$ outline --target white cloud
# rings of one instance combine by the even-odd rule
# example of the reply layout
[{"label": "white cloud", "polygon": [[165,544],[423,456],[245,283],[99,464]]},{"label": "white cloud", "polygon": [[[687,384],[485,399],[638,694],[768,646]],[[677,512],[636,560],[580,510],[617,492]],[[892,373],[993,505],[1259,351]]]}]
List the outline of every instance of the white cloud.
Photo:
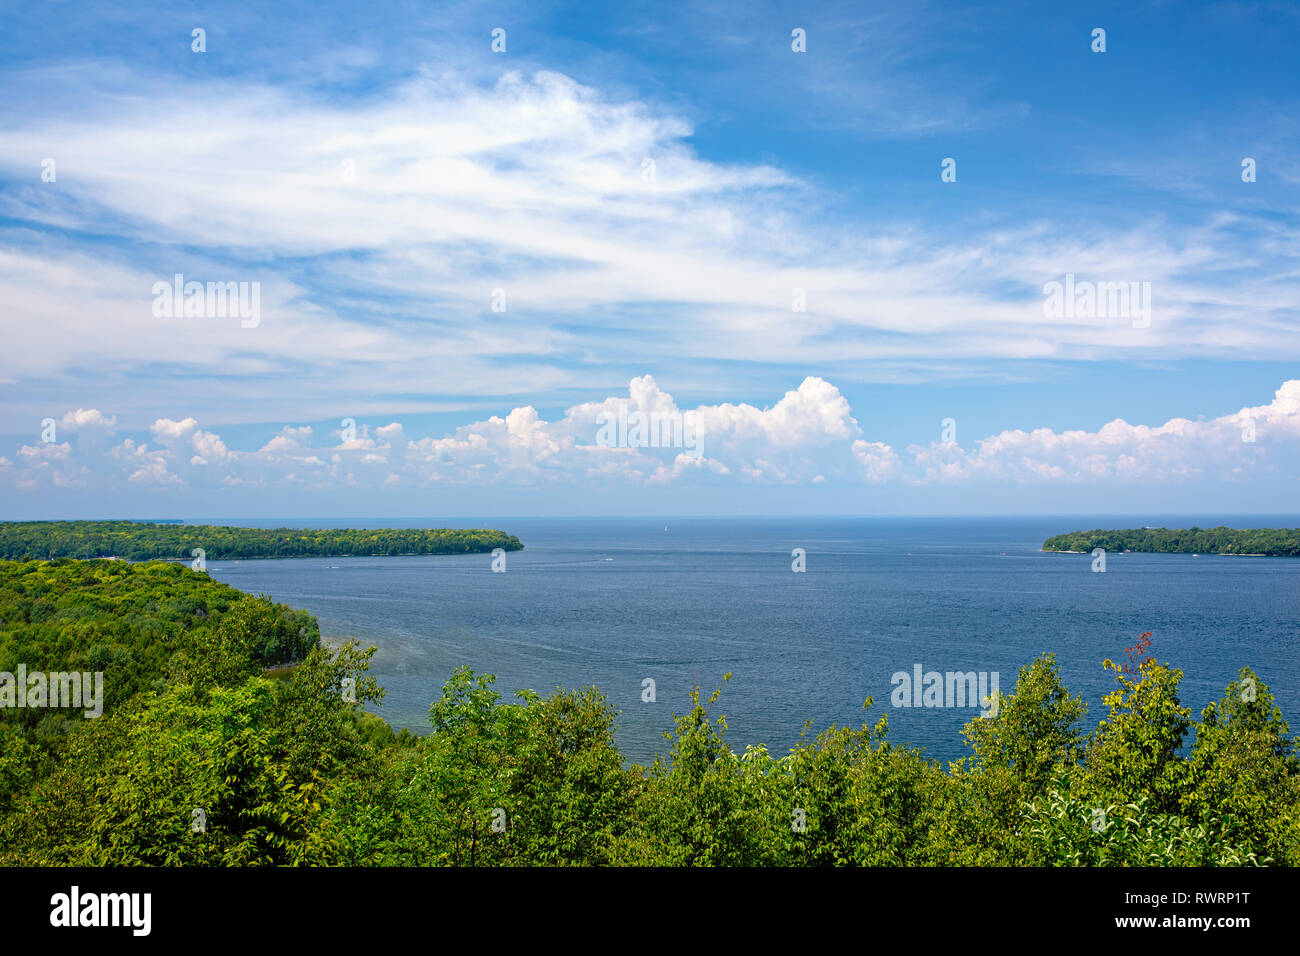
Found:
[{"label": "white cloud", "polygon": [[852,445],[852,453],[862,465],[865,481],[874,484],[883,483],[896,477],[901,472],[901,464],[896,453],[889,445],[879,442],[870,442],[863,440],[855,440]]},{"label": "white cloud", "polygon": [[75,431],[92,428],[103,428],[109,430],[113,429],[116,424],[116,418],[107,416],[97,409],[78,409],[64,414],[61,423],[62,427],[71,431]]},{"label": "white cloud", "polygon": [[210,432],[197,431],[192,438],[192,444],[196,453],[191,462],[197,464],[207,464],[224,461],[231,456],[226,446],[218,436]]},{"label": "white cloud", "polygon": [[313,429],[309,426],[296,427],[286,426],[281,429],[280,433],[272,438],[260,449],[260,453],[269,454],[292,453],[309,446]]},{"label": "white cloud", "polygon": [[[1223,479],[1295,469],[1300,435],[1300,379],[1283,382],[1272,402],[1204,421],[1173,418],[1159,426],[1135,425],[1118,418],[1095,431],[1008,430],[981,440],[968,450],[950,442],[911,447],[910,480],[927,483],[1010,482],[1021,483],[1052,482],[1085,483]],[[1254,441],[1247,440],[1249,420],[1254,422]]]},{"label": "white cloud", "polygon": [[[0,212],[45,232],[0,230],[0,293],[12,320],[0,380],[59,383],[98,381],[105,393],[128,381],[135,420],[163,405],[181,375],[205,418],[260,422],[270,407],[282,417],[434,410],[430,387],[459,410],[489,382],[539,403],[585,383],[589,358],[611,368],[687,368],[695,386],[707,381],[695,362],[799,364],[849,379],[948,374],[988,359],[1298,355],[1296,274],[1288,226],[1260,217],[1214,215],[1175,232],[1134,219],[1128,227],[1049,218],[1007,223],[850,222],[824,214],[838,199],[769,165],[710,162],[691,150],[691,124],[662,106],[607,94],[554,72],[508,73],[489,86],[433,71],[362,101],[318,99],[230,81],[173,83],[149,75],[79,94],[67,109],[31,111],[15,117],[0,144],[0,169],[26,182],[32,155],[60,156],[60,181],[4,191]],[[1087,279],[1151,281],[1155,314],[1147,330],[1126,322],[1045,320],[1040,287],[1068,271]],[[193,279],[262,283],[262,322],[253,330],[222,319],[158,320],[151,315],[150,285],[179,271]],[[64,229],[117,237],[113,252],[60,238]],[[1277,254],[1242,260],[1243,242],[1269,237]],[[490,311],[491,289],[506,290],[507,312]],[[807,290],[808,312],[790,311],[794,288]],[[644,158],[656,161],[654,182],[641,179]],[[574,330],[598,322],[599,337]]]},{"label": "white cloud", "polygon": [[[0,470],[0,479],[16,488],[83,487],[89,480],[107,490],[116,481],[159,486],[260,486],[289,482],[313,489],[482,484],[506,487],[593,484],[628,487],[693,483],[976,485],[1108,485],[1117,483],[1222,480],[1294,474],[1300,470],[1300,379],[1283,382],[1272,401],[1201,422],[1177,417],[1154,427],[1116,419],[1095,430],[1008,430],[980,439],[967,449],[952,442],[909,446],[903,450],[863,437],[846,399],[832,383],[812,376],[768,407],[729,403],[683,408],[648,375],[632,379],[626,395],[573,406],[557,421],[546,421],[529,405],[459,427],[448,435],[407,438],[399,421],[372,429],[376,437],[313,448],[311,426],[288,426],[258,449],[232,450],[216,432],[203,430],[195,418],[155,420],[152,445],[128,437],[108,450],[93,440],[22,446]],[[617,415],[620,408],[688,418],[702,424],[698,447],[606,447],[596,443],[601,413]]]},{"label": "white cloud", "polygon": [[179,421],[163,418],[157,419],[151,427],[151,431],[155,439],[171,447],[176,446],[193,435],[197,428],[198,423],[192,416]]}]

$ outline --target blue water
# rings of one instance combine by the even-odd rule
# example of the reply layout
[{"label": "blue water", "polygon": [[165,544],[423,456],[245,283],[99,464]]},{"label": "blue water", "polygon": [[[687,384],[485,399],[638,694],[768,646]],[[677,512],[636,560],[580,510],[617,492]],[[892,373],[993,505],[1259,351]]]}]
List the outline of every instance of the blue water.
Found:
[{"label": "blue water", "polygon": [[[1144,631],[1154,632],[1150,653],[1183,669],[1182,699],[1195,715],[1247,664],[1271,687],[1288,721],[1300,715],[1300,559],[1110,553],[1105,574],[1093,573],[1088,555],[1043,554],[1038,549],[1051,534],[1094,527],[1169,526],[1296,527],[1296,516],[1138,516],[1115,517],[482,519],[205,521],[275,527],[494,527],[519,536],[527,549],[507,555],[506,573],[492,573],[490,556],[297,559],[208,563],[212,575],[239,588],[311,611],[332,644],[351,636],[379,646],[372,671],[388,692],[378,712],[395,726],[426,731],[428,707],[455,666],[495,673],[499,692],[597,684],[620,712],[617,741],[626,758],[645,763],[668,746],[663,738],[697,684],[709,692],[732,674],[713,713],[728,715],[730,745],[739,752],[752,742],[784,754],[811,720],[814,734],[832,723],[859,724],[865,697],[875,697],[869,721],[888,713],[891,739],[923,747],[928,755],[949,761],[965,754],[959,729],[978,708],[891,707],[892,674],[923,670],[997,672],[1003,693],[1013,690],[1017,669],[1043,651],[1055,651],[1068,687],[1089,703],[1088,730],[1103,716],[1102,698],[1114,685],[1100,665],[1106,656],[1119,661]],[[806,573],[791,572],[793,548],[806,549]],[[642,702],[644,679],[654,679],[657,701]]]}]

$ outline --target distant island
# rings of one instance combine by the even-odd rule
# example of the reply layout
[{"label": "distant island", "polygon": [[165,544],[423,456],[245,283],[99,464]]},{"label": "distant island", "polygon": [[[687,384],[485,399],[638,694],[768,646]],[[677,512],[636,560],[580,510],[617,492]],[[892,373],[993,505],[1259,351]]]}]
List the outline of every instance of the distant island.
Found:
[{"label": "distant island", "polygon": [[1136,529],[1079,531],[1047,538],[1042,547],[1043,551],[1088,553],[1097,548],[1112,552],[1184,553],[1300,557],[1300,529],[1235,529],[1224,527],[1205,529],[1194,527],[1189,529],[1144,528]]},{"label": "distant island", "polygon": [[0,558],[12,560],[119,558],[134,561],[155,560],[190,560],[195,549],[202,549],[207,560],[306,557],[353,556],[442,555],[522,550],[519,538],[494,529],[269,529],[114,520],[110,521],[54,521],[0,522]]}]

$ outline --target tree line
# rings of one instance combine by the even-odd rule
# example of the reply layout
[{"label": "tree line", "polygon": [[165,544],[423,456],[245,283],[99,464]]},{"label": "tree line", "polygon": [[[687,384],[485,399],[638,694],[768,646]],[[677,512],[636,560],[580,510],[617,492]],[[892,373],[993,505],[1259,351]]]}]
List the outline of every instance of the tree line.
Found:
[{"label": "tree line", "polygon": [[202,549],[208,559],[241,559],[330,556],[378,556],[483,553],[499,548],[510,552],[524,548],[518,538],[493,529],[268,529],[123,521],[34,521],[30,522],[0,522],[0,558],[14,560],[69,558],[83,559],[116,557],[134,561],[161,559],[190,561],[195,549]]},{"label": "tree line", "polygon": [[1235,529],[1224,527],[1205,529],[1194,527],[1190,529],[1144,528],[1136,529],[1079,531],[1050,537],[1043,544],[1043,551],[1091,552],[1096,547],[1110,552],[1129,551],[1139,552],[1258,555],[1300,557],[1300,529]]}]

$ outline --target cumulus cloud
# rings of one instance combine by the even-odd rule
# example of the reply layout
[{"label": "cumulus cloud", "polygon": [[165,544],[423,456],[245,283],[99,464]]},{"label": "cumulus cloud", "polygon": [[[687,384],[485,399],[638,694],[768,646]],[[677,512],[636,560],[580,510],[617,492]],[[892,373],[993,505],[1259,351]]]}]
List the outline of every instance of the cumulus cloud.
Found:
[{"label": "cumulus cloud", "polygon": [[960,483],[981,481],[1026,483],[1059,482],[1167,481],[1230,478],[1294,468],[1300,431],[1300,379],[1283,383],[1270,404],[1247,408],[1203,422],[1177,417],[1157,426],[1135,425],[1118,418],[1095,431],[1038,429],[1005,431],[981,440],[968,450],[953,442],[911,447],[910,479],[917,482]]},{"label": "cumulus cloud", "polygon": [[24,445],[17,449],[15,467],[9,475],[18,489],[30,491],[46,485],[57,488],[75,488],[84,486],[90,473],[87,467],[75,459],[73,447],[68,441],[57,443],[46,443],[30,446]]},{"label": "cumulus cloud", "polygon": [[[192,416],[179,421],[163,418],[156,420],[150,430],[156,441],[174,452],[187,448],[193,453],[189,459],[189,464],[200,466],[227,461],[233,457],[222,440],[215,433],[203,431]],[[145,471],[141,480],[147,480],[151,474],[163,475],[163,471]],[[174,477],[167,473],[166,481],[170,482]]]},{"label": "cumulus cloud", "polygon": [[[310,489],[420,487],[471,483],[496,486],[601,485],[628,488],[682,484],[869,485],[1065,485],[1245,479],[1295,473],[1300,462],[1300,380],[1284,381],[1271,401],[1203,421],[1175,418],[1158,425],[1131,424],[1119,418],[1094,430],[1007,430],[978,440],[968,447],[950,441],[897,448],[865,435],[846,398],[833,383],[812,375],[765,408],[745,403],[703,404],[684,408],[648,374],[631,380],[626,394],[573,406],[553,422],[528,405],[461,426],[448,434],[409,437],[403,423],[357,427],[358,438],[331,433],[332,444],[313,445],[313,427],[288,425],[258,447],[237,450],[192,417],[156,419],[147,442],[128,437],[106,449],[92,438],[20,446],[12,460],[0,461],[0,482],[21,490],[54,487],[111,486],[113,482],[165,487],[293,485]],[[661,431],[674,440],[656,444],[643,432],[610,430],[602,440],[602,423],[634,420],[639,413],[647,421],[691,423],[689,429]]]},{"label": "cumulus cloud", "polygon": [[310,445],[312,430],[310,426],[295,427],[291,426],[284,426],[279,433],[271,439],[260,449],[260,453],[269,455],[293,452]]},{"label": "cumulus cloud", "polygon": [[155,439],[171,447],[175,447],[194,433],[198,425],[197,421],[191,416],[179,421],[163,418],[157,419],[151,427],[151,432]]},{"label": "cumulus cloud", "polygon": [[70,431],[76,431],[97,428],[112,430],[116,424],[116,417],[105,416],[99,409],[83,409],[79,408],[65,414],[61,420],[62,427]]},{"label": "cumulus cloud", "polygon": [[867,482],[874,484],[882,483],[897,477],[901,470],[901,463],[895,450],[885,443],[857,440],[852,443],[852,451],[854,456],[862,466],[863,476]]}]

